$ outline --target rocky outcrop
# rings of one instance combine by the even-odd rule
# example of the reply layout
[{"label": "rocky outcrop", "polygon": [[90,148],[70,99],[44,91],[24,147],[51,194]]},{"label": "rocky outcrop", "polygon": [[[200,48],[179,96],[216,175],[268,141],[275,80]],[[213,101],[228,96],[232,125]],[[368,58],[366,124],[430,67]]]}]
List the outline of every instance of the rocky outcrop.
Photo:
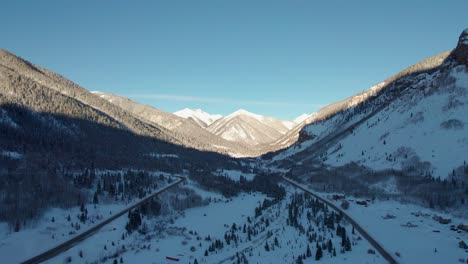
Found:
[{"label": "rocky outcrop", "polygon": [[465,29],[461,34],[459,38],[458,44],[453,53],[454,56],[456,61],[461,64],[468,66],[468,29]]}]

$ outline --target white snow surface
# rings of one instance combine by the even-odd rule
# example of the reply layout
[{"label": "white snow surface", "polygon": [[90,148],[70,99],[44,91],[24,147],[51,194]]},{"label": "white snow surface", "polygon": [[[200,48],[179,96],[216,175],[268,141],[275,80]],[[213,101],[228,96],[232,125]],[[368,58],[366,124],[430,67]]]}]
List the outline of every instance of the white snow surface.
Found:
[{"label": "white snow surface", "polygon": [[216,173],[221,176],[226,176],[235,181],[239,181],[241,176],[245,177],[246,179],[250,181],[251,180],[255,177],[255,174],[251,173],[244,173],[240,171],[234,170],[220,170]]},{"label": "white snow surface", "polygon": [[[20,232],[13,232],[13,226],[8,226],[6,223],[0,222],[0,255],[3,257],[1,263],[19,263],[46,251],[66,241],[96,225],[114,214],[132,205],[140,199],[134,199],[130,201],[117,201],[105,197],[101,197],[100,203],[96,205],[89,203],[85,205],[88,212],[88,220],[84,223],[80,222],[79,217],[81,213],[79,206],[67,209],[59,208],[50,208],[43,214],[41,218],[32,223],[28,223],[25,227],[21,224]],[[120,217],[120,218],[102,228],[100,233],[106,233],[113,232],[115,227],[119,225],[118,222],[127,221],[126,217]],[[150,173],[156,176],[162,175],[166,177],[171,176],[168,173],[155,171]],[[101,170],[96,173],[117,172],[115,171]],[[95,234],[94,237],[99,237],[99,234]],[[79,229],[74,228],[79,225]],[[70,215],[70,221],[67,220]]]},{"label": "white snow surface", "polygon": [[[81,213],[78,207],[67,210],[57,208],[53,208],[47,211],[41,219],[32,227],[28,227],[17,233],[13,232],[11,228],[6,226],[0,230],[0,253],[2,256],[2,263],[18,263],[39,254],[60,244],[92,226],[96,223],[100,221],[100,217],[107,217],[111,215],[111,212],[116,212],[125,208],[126,204],[110,204],[106,205],[98,205],[96,209],[92,206],[88,206],[88,215],[92,219],[83,225],[76,217]],[[71,227],[71,223],[80,223],[81,229],[77,231]],[[66,221],[69,214],[71,217],[71,222]],[[108,226],[102,230],[107,232],[110,226]],[[51,222],[53,217],[55,222]]]},{"label": "white snow surface", "polygon": [[296,123],[292,121],[286,120],[282,120],[282,122],[281,120],[282,124],[290,130],[296,125]]},{"label": "white snow surface", "polygon": [[225,117],[227,118],[227,119],[235,117],[240,115],[249,116],[254,118],[260,121],[264,118],[262,115],[255,114],[243,109],[240,109],[232,113]]},{"label": "white snow surface", "polygon": [[[326,163],[337,166],[346,164],[353,161],[375,169],[385,169],[390,168],[403,169],[409,166],[419,167],[423,176],[426,172],[436,177],[447,178],[453,170],[463,165],[468,158],[467,154],[468,144],[468,135],[467,131],[468,121],[467,109],[468,103],[468,74],[460,67],[453,70],[451,75],[456,82],[441,87],[432,94],[425,96],[423,92],[411,93],[406,96],[402,96],[392,103],[388,108],[369,119],[367,123],[357,127],[353,134],[340,141],[341,149],[329,155]],[[327,126],[330,122],[324,122],[320,124],[308,127],[308,132],[315,134],[321,134],[334,126]]]},{"label": "white snow surface", "polygon": [[[319,121],[314,120],[304,128],[305,132],[315,138],[303,142],[298,146],[294,145],[275,156],[273,160],[280,160],[294,155],[314,145],[318,141],[326,136],[347,129],[353,133],[348,133],[335,144],[328,147],[325,163],[334,166],[340,166],[353,162],[378,170],[385,169],[392,169],[403,170],[409,168],[415,168],[422,175],[431,175],[435,177],[447,178],[452,172],[468,161],[467,151],[468,147],[468,83],[468,68],[462,65],[453,68],[448,72],[442,73],[438,71],[429,74],[424,72],[413,78],[413,82],[386,107],[378,112],[365,122],[351,129],[354,123],[365,117],[369,112],[362,113],[351,109],[348,113],[337,113],[327,119]],[[382,88],[383,83],[372,87],[360,97],[350,103],[351,106]]]},{"label": "white snow surface", "polygon": [[[423,263],[432,263],[436,264],[443,263],[456,263],[461,259],[465,264],[468,259],[468,252],[459,248],[458,243],[463,240],[468,244],[468,233],[464,232],[458,232],[450,230],[450,225],[457,225],[461,223],[467,224],[467,219],[463,219],[457,218],[452,215],[435,211],[412,204],[405,204],[395,201],[377,201],[369,203],[367,207],[355,203],[357,199],[349,196],[347,200],[353,200],[350,204],[349,208],[346,212],[353,218],[373,237],[388,251],[392,254],[399,252],[401,257],[396,259],[402,264]],[[453,220],[449,225],[440,224],[431,218],[436,215]],[[388,215],[396,216],[392,219],[383,219]],[[338,206],[342,201],[334,201]],[[408,227],[414,225],[414,227]]]},{"label": "white snow surface", "polygon": [[[104,263],[112,263],[114,253],[119,252],[117,260],[122,257],[125,263],[169,263],[165,257],[179,258],[180,263],[193,263],[195,258],[201,263],[231,263],[237,252],[243,253],[247,256],[249,263],[295,263],[296,257],[300,254],[304,254],[308,244],[307,237],[296,229],[286,224],[287,214],[287,209],[285,201],[264,210],[261,217],[254,218],[254,209],[266,198],[263,194],[254,193],[250,194],[242,194],[237,197],[229,199],[215,199],[207,206],[188,209],[181,213],[174,212],[171,216],[144,219],[151,231],[145,237],[135,232],[124,240],[120,239],[124,230],[124,226],[127,220],[125,216],[112,223],[113,229],[104,229],[97,235],[93,236],[66,252],[51,260],[50,263],[63,263],[64,259],[69,256],[82,262],[106,259]],[[358,240],[357,235],[351,235],[353,243],[353,251],[342,254],[338,252],[337,257],[333,257],[325,250],[321,263],[386,263],[380,255],[367,254],[367,250],[373,248],[364,240]],[[232,242],[229,246],[224,240],[225,233],[230,231],[234,222],[239,228],[248,222],[248,217],[260,225],[264,225],[262,217],[269,217],[270,221],[268,226],[250,241],[246,240],[247,235],[239,229],[240,240],[238,244]],[[224,242],[224,248],[211,253],[206,257],[203,253],[216,238]],[[305,259],[304,263],[314,263],[315,244],[311,244],[313,257]],[[273,237],[267,238],[268,231],[279,240],[280,246],[273,246]],[[265,251],[264,243],[269,243],[272,248],[269,252]],[[78,251],[83,251],[85,257],[81,260],[78,256]],[[307,226],[307,220],[304,214],[300,221]],[[339,244],[339,238],[334,236],[333,241],[335,245]],[[348,223],[346,227],[349,234],[351,234],[351,228]],[[330,232],[323,230],[328,238]],[[121,252],[122,245],[127,249]],[[288,193],[296,191],[289,188]],[[204,240],[209,236],[212,241]]]},{"label": "white snow surface", "polygon": [[[305,259],[303,263],[315,263],[315,243],[309,244],[306,236],[287,224],[288,212],[287,204],[292,194],[301,192],[287,185],[287,199],[264,210],[261,217],[254,217],[255,207],[259,206],[267,197],[260,193],[241,194],[237,197],[226,199],[222,195],[202,190],[189,180],[186,187],[196,191],[205,199],[212,200],[209,205],[179,211],[166,215],[142,219],[149,229],[146,235],[135,232],[121,240],[128,220],[126,214],[71,249],[48,261],[47,263],[63,263],[67,257],[72,257],[72,263],[92,263],[96,261],[104,263],[113,263],[115,253],[126,263],[167,263],[166,256],[179,258],[181,263],[193,263],[195,258],[201,263],[232,263],[232,258],[238,252],[244,253],[250,263],[294,263],[297,256],[304,253],[308,243],[312,248],[312,257]],[[458,247],[459,240],[468,241],[468,233],[459,233],[449,230],[449,225],[443,225],[433,220],[432,216],[436,214],[446,218],[451,218],[453,224],[465,223],[466,219],[459,219],[447,214],[434,211],[414,205],[404,204],[394,201],[374,201],[366,207],[355,204],[356,198],[348,197],[352,204],[346,212],[362,226],[386,249],[392,254],[398,253],[402,256],[396,259],[401,263],[456,263],[460,259],[466,261],[468,254]],[[0,224],[0,250],[4,263],[16,263],[53,246],[69,238],[70,223],[66,221],[66,215],[71,214],[74,223],[80,209],[76,208],[72,212],[61,209],[51,209],[37,224],[36,228],[22,230],[18,233],[10,233],[7,226]],[[368,250],[374,248],[365,240],[360,240],[358,233],[351,235],[351,225],[343,223],[353,242],[352,251],[338,254],[334,258],[325,250],[320,263],[387,263],[379,254],[368,254]],[[239,229],[238,233],[241,240],[236,246],[233,242],[228,246],[224,240],[225,233],[230,231],[233,223],[240,227],[247,223],[249,218],[262,226],[264,216],[269,219],[270,224],[249,242],[246,238],[246,234]],[[98,205],[97,209],[87,206],[91,216],[107,214],[119,210],[124,205]],[[216,238],[224,242],[224,248],[210,253],[206,258],[203,253]],[[328,240],[332,239],[334,245],[339,245],[341,239],[322,227],[313,227]],[[305,227],[315,222],[307,221],[305,211],[299,219]],[[273,237],[278,237],[279,247],[273,246]],[[265,251],[265,243],[269,243],[272,248],[269,252]],[[394,215],[395,219],[382,219],[387,215]],[[408,228],[407,222],[417,226]],[[267,232],[272,232],[272,237],[268,238]],[[79,257],[79,251],[83,252],[83,258]],[[212,241],[204,240],[209,235]],[[56,222],[50,222],[53,215]],[[320,194],[326,198],[330,194]],[[50,238],[55,233],[55,239]]]}]

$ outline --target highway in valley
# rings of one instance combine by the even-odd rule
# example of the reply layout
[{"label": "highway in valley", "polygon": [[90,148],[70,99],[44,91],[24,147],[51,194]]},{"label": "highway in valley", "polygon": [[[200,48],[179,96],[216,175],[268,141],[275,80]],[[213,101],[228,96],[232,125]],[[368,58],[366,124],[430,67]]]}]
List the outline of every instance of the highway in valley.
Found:
[{"label": "highway in valley", "polygon": [[335,211],[342,214],[347,221],[351,223],[358,232],[380,253],[385,260],[392,264],[398,264],[397,260],[387,251],[373,238],[352,218],[347,214],[339,207],[334,204],[328,200],[323,198],[317,194],[312,191],[293,181],[283,176],[283,180],[295,187],[317,198],[317,199],[331,207]]},{"label": "highway in valley", "polygon": [[132,210],[138,207],[147,201],[158,195],[183,182],[185,179],[184,177],[176,176],[179,180],[166,186],[163,188],[158,190],[137,202],[107,219],[101,222],[82,233],[57,246],[38,255],[23,262],[23,264],[34,264],[43,262],[52,258],[64,252],[78,244],[80,242],[94,235],[103,227]]}]

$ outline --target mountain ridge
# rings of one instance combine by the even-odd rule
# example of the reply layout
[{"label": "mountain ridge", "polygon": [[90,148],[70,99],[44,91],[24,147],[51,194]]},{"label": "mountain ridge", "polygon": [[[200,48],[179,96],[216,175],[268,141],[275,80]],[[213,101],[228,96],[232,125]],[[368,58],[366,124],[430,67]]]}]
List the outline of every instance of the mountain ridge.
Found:
[{"label": "mountain ridge", "polygon": [[[173,132],[180,137],[186,138],[194,144],[192,145],[201,144],[196,147],[199,148],[224,153],[235,156],[250,156],[255,151],[243,146],[238,145],[212,134],[202,127],[189,119],[184,118],[177,115],[160,110],[151,106],[132,101],[128,98],[116,95],[93,91],[93,93],[105,99],[111,103],[131,113],[138,118],[143,120],[146,122],[160,126]],[[202,144],[206,144],[206,146],[200,145]]]},{"label": "mountain ridge", "polygon": [[[417,168],[422,175],[445,178],[456,174],[458,167],[463,165],[459,151],[465,149],[467,140],[463,133],[468,122],[463,116],[464,106],[468,104],[467,94],[468,86],[468,71],[464,60],[468,55],[460,57],[468,44],[464,44],[468,30],[465,30],[460,37],[456,48],[450,52],[445,52],[428,58],[409,67],[380,83],[358,94],[320,109],[315,117],[300,131],[305,137],[293,146],[273,154],[273,159],[287,165],[279,160],[294,160],[302,164],[307,160],[318,159],[328,166],[343,166],[352,162],[364,165],[374,169],[392,169],[409,173],[409,168]],[[432,151],[427,149],[427,144],[420,144],[417,138],[411,138],[417,135],[421,138],[427,138],[428,142],[441,141],[446,145],[433,147]],[[352,155],[351,138],[363,145],[362,149]],[[401,159],[401,155],[412,158],[413,163]],[[400,138],[389,143],[392,134]],[[445,146],[451,146],[453,152],[443,150]],[[387,149],[384,154],[378,149]],[[432,118],[423,118],[429,114]],[[445,133],[451,137],[443,137]],[[441,151],[435,159],[437,151]],[[403,115],[408,110],[408,116]],[[384,145],[378,148],[370,147]]]}]

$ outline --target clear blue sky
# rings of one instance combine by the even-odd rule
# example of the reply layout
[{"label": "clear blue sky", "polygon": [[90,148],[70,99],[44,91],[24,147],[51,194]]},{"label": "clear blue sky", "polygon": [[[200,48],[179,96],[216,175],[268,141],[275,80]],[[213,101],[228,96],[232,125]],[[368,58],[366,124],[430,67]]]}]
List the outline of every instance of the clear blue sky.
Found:
[{"label": "clear blue sky", "polygon": [[320,106],[345,98],[363,90],[420,60],[455,47],[457,39],[462,30],[468,27],[468,1],[345,1],[223,1],[219,0],[207,1],[42,1],[3,1],[1,5],[0,28],[0,46],[32,62],[57,72],[90,90],[97,90],[127,96],[134,100],[171,112],[184,108],[201,108],[211,113],[227,114],[240,108],[266,115],[289,119],[304,113],[315,112]]}]

